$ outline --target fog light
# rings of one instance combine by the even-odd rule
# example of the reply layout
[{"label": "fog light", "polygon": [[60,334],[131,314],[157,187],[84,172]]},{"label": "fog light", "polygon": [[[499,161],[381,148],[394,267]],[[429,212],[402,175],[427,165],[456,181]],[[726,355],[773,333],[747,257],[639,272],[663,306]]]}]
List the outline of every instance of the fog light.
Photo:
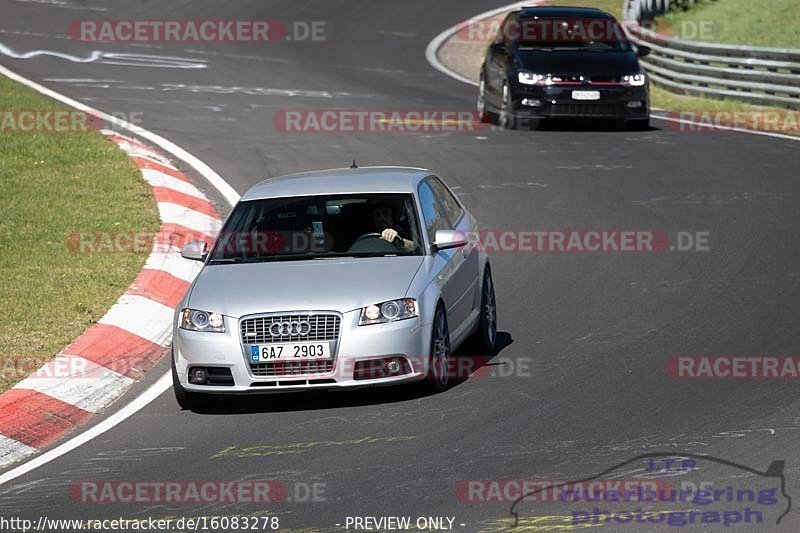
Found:
[{"label": "fog light", "polygon": [[204,384],[207,380],[208,376],[207,372],[205,368],[198,367],[190,369],[189,376],[189,381],[194,384]]},{"label": "fog light", "polygon": [[541,107],[543,102],[537,99],[529,98],[523,98],[521,102],[521,105],[525,106],[534,107]]},{"label": "fog light", "polygon": [[383,358],[357,361],[355,365],[353,377],[355,380],[376,379],[391,377],[411,373],[411,366],[405,357],[387,357]]},{"label": "fog light", "polygon": [[630,101],[627,103],[627,107],[630,108],[640,108],[644,105],[642,101],[634,100],[636,101]]}]

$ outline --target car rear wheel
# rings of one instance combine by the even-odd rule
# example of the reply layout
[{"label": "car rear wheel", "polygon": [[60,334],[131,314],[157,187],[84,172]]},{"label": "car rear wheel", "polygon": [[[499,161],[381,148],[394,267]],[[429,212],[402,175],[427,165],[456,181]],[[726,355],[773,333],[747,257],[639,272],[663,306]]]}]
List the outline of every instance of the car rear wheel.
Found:
[{"label": "car rear wheel", "polygon": [[207,398],[203,395],[187,391],[181,386],[178,376],[173,354],[171,357],[171,364],[173,387],[176,400],[179,406],[185,410],[192,410],[204,406],[206,402]]},{"label": "car rear wheel", "polygon": [[536,131],[542,128],[544,124],[544,119],[540,118],[532,118],[527,120],[527,127],[532,131]]},{"label": "car rear wheel", "polygon": [[476,346],[487,356],[493,356],[496,350],[497,338],[497,320],[495,294],[491,272],[487,265],[485,272],[482,289],[479,325],[474,338],[476,342]]},{"label": "car rear wheel", "polygon": [[426,379],[428,389],[433,392],[441,392],[447,389],[450,384],[450,342],[448,325],[443,305],[438,305],[434,319],[431,341],[429,368]]},{"label": "car rear wheel", "polygon": [[504,82],[502,90],[502,104],[499,119],[499,125],[503,128],[512,130],[516,128],[516,120],[514,114],[510,89],[507,82]]}]

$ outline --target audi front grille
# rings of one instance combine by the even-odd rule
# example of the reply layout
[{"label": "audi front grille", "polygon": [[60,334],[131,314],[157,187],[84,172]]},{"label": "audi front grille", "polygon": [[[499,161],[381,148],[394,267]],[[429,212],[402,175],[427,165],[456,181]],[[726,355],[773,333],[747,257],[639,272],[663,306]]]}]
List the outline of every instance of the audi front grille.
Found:
[{"label": "audi front grille", "polygon": [[[334,357],[339,338],[341,317],[337,314],[327,313],[292,314],[261,316],[247,318],[241,321],[240,326],[241,341],[247,353],[251,345],[261,345],[273,343],[331,341]],[[314,361],[282,361],[254,363],[247,361],[252,377],[289,377],[332,373],[334,369],[334,359]]]},{"label": "audi front grille", "polygon": [[[339,336],[341,318],[337,315],[331,314],[296,314],[292,315],[280,315],[248,318],[241,321],[241,340],[243,344],[262,344],[292,342],[319,341],[337,341]],[[283,327],[284,324],[294,324],[307,322],[311,325],[307,335],[300,335],[296,328]],[[279,335],[273,336],[270,332],[270,328]]]}]

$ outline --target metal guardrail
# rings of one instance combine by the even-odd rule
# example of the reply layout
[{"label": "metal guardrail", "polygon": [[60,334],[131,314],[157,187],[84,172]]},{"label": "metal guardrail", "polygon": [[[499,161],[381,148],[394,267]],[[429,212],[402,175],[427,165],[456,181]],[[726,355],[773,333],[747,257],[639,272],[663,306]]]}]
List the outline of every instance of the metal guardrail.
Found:
[{"label": "metal guardrail", "polygon": [[800,50],[706,43],[677,39],[657,33],[641,24],[652,21],[654,17],[669,12],[671,8],[695,4],[697,0],[625,0],[623,15],[626,30],[632,42],[649,47],[653,52],[641,60],[641,64],[648,72],[654,83],[672,91],[711,97],[730,97],[761,105],[768,105],[800,109]]}]

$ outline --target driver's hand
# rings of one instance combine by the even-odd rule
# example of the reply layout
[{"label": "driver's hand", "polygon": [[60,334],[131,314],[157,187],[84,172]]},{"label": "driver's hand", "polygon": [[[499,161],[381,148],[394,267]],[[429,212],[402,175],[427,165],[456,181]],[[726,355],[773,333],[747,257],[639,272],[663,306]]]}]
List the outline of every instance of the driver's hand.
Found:
[{"label": "driver's hand", "polygon": [[398,232],[395,230],[390,228],[386,228],[381,234],[381,238],[391,243],[398,237]]}]

